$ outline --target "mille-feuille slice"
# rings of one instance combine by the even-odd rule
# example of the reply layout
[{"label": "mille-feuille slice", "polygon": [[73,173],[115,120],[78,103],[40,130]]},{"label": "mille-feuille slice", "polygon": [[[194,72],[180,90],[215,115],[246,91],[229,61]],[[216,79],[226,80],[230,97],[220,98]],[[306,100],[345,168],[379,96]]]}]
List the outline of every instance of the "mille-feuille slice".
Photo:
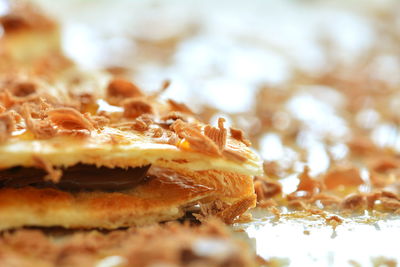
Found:
[{"label": "mille-feuille slice", "polygon": [[[172,100],[160,101],[157,95],[145,95],[133,84],[123,79],[113,79],[103,88],[96,88],[96,92],[80,92],[75,82],[63,86],[47,84],[28,77],[20,78],[15,75],[10,77],[3,77],[0,90],[0,230],[25,226],[61,226],[67,228],[115,228],[136,225],[142,225],[179,218],[198,204],[215,208],[214,214],[229,222],[255,204],[253,177],[262,171],[260,159],[252,151],[240,130],[225,127],[221,118],[216,127],[199,122],[186,106]],[[25,91],[28,83],[30,90]]]}]

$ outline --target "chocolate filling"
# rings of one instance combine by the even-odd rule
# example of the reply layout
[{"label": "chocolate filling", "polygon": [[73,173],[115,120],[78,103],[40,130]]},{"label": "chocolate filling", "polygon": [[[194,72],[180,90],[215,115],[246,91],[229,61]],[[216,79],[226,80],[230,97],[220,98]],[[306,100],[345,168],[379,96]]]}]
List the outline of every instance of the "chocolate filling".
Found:
[{"label": "chocolate filling", "polygon": [[64,169],[61,179],[57,184],[50,181],[45,181],[44,178],[47,174],[44,170],[37,168],[15,167],[0,171],[0,187],[7,187],[18,188],[26,186],[31,186],[39,188],[49,187],[69,191],[79,191],[83,190],[90,191],[96,190],[109,191],[115,191],[131,189],[146,180],[146,175],[150,165],[142,167],[130,168],[117,168],[97,167],[93,165],[78,164]]}]

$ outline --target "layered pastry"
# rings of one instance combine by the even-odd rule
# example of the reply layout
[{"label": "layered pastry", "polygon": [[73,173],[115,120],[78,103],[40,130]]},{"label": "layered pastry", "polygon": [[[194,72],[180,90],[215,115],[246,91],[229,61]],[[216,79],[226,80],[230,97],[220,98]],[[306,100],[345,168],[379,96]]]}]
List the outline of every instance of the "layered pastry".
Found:
[{"label": "layered pastry", "polygon": [[105,228],[110,229],[135,225],[142,225],[181,218],[187,211],[200,207],[228,222],[255,205],[253,176],[261,172],[260,160],[252,151],[240,130],[226,127],[222,118],[215,127],[201,123],[186,105],[171,100],[161,101],[158,94],[146,95],[135,85],[127,80],[110,77],[106,74],[87,75],[79,71],[62,56],[57,25],[40,14],[34,7],[16,1],[6,3],[9,10],[0,20],[4,35],[0,40],[0,47],[3,58],[0,76],[0,230],[25,226],[59,226],[67,228]]},{"label": "layered pastry", "polygon": [[216,127],[199,122],[187,106],[172,100],[160,101],[158,95],[147,95],[131,82],[121,79],[111,79],[104,88],[98,87],[92,92],[79,92],[80,87],[78,82],[55,86],[26,76],[3,77],[0,88],[0,229],[28,226],[61,226],[67,228],[115,228],[177,219],[197,205],[212,205],[215,215],[228,222],[255,205],[253,177],[261,172],[260,160],[249,147],[249,143],[244,137],[242,131],[224,126],[224,119],[220,118]]}]

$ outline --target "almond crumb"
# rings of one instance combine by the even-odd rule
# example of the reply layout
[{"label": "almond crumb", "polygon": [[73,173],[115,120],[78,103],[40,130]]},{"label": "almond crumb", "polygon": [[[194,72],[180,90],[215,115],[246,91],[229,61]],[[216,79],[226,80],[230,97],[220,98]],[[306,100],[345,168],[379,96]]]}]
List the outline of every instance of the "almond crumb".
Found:
[{"label": "almond crumb", "polygon": [[258,203],[262,201],[273,197],[282,193],[282,187],[279,182],[268,179],[265,177],[256,177],[254,181],[254,185],[256,196],[257,194],[257,199]]},{"label": "almond crumb", "polygon": [[172,111],[176,111],[184,113],[193,114],[194,114],[192,110],[184,104],[183,103],[179,103],[171,99],[168,99],[168,102],[170,106],[171,110]]},{"label": "almond crumb", "polygon": [[107,97],[110,98],[132,98],[144,96],[140,89],[136,85],[131,82],[121,78],[116,78],[111,81],[110,82],[107,88]]},{"label": "almond crumb", "polygon": [[148,103],[142,99],[138,99],[132,98],[123,102],[124,113],[124,117],[131,118],[136,118],[144,114],[153,114],[154,112],[152,106]]},{"label": "almond crumb", "polygon": [[226,144],[227,136],[227,131],[224,126],[225,119],[223,118],[219,118],[218,121],[218,128],[207,125],[204,129],[204,134],[212,140],[214,141],[221,151],[223,151]]},{"label": "almond crumb", "polygon": [[[188,141],[190,145],[190,149],[200,152],[208,154],[221,155],[218,146],[208,137],[202,134],[198,128],[191,124],[183,122],[182,120],[176,120],[171,126],[171,128],[179,137]],[[185,148],[184,146],[180,146],[181,148]]]},{"label": "almond crumb", "polygon": [[58,127],[58,129],[69,131],[82,130],[86,130],[90,131],[94,130],[94,126],[85,116],[75,109],[71,108],[56,108],[48,112],[49,119]]},{"label": "almond crumb", "polygon": [[348,196],[342,201],[341,205],[343,209],[358,210],[364,209],[367,208],[368,205],[367,200],[365,195],[358,193],[356,194],[352,194]]},{"label": "almond crumb", "polygon": [[242,130],[234,128],[231,127],[230,130],[231,137],[243,143],[247,146],[251,146],[251,142],[247,139],[244,136],[244,132]]}]

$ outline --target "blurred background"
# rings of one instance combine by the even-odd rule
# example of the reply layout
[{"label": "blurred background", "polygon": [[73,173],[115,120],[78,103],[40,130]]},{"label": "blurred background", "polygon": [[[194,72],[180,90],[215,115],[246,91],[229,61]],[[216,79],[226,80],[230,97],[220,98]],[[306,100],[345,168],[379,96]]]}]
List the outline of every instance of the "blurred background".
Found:
[{"label": "blurred background", "polygon": [[[314,148],[303,156],[320,159],[319,163],[310,165],[313,174],[321,173],[329,167],[330,153],[336,158],[342,158],[347,151],[342,142],[352,140],[352,129],[374,140],[386,135],[388,139],[375,141],[380,145],[391,145],[400,150],[400,145],[393,130],[400,104],[397,97],[387,98],[387,93],[396,96],[400,77],[399,53],[400,5],[397,1],[295,1],[291,0],[277,1],[254,0],[247,3],[243,1],[157,1],[153,0],[141,1],[120,0],[111,2],[106,0],[90,1],[79,0],[61,1],[35,0],[49,15],[61,23],[64,52],[84,69],[107,69],[115,74],[130,78],[145,90],[157,90],[165,79],[171,80],[171,85],[164,96],[188,103],[208,121],[224,113],[237,126],[245,130],[266,160],[276,160],[280,157],[291,158],[297,153],[285,147],[285,143],[294,141],[296,146]],[[330,141],[329,146],[317,144],[321,139]]]},{"label": "blurred background", "polygon": [[[266,175],[283,186],[279,201],[283,205],[286,196],[294,192],[299,184],[299,175],[305,166],[310,167],[310,176],[320,180],[337,169],[354,170],[361,182],[330,187],[330,192],[341,198],[353,193],[367,193],[382,189],[400,194],[399,165],[400,138],[399,134],[400,112],[400,2],[395,0],[348,1],[286,0],[219,1],[205,0],[182,1],[178,0],[115,1],[105,0],[33,0],[61,25],[62,46],[65,54],[84,70],[102,69],[112,74],[129,78],[146,91],[157,91],[165,80],[171,80],[171,87],[161,96],[185,102],[205,120],[214,124],[218,116],[224,116],[229,123],[244,130],[265,162]],[[399,255],[396,248],[388,243],[400,237],[400,224],[394,209],[388,216],[378,218],[376,213],[366,211],[336,227],[327,226],[319,216],[286,220],[276,218],[271,214],[254,215],[256,219],[245,227],[249,236],[255,239],[255,245],[259,254],[268,259],[279,258],[280,264],[294,266],[397,266]],[[393,164],[382,169],[382,159]],[[0,12],[6,12],[7,6],[0,6]]]}]

